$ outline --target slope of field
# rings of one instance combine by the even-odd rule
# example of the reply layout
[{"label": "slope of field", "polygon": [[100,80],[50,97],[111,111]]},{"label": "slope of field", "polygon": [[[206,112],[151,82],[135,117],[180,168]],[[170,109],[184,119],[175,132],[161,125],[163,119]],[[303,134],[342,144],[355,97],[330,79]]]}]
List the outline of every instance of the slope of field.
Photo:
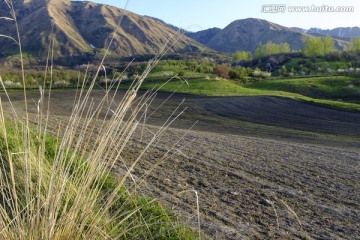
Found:
[{"label": "slope of field", "polygon": [[[184,190],[195,189],[199,194],[202,229],[211,237],[221,239],[266,239],[270,238],[285,239],[357,239],[360,235],[358,224],[360,220],[359,176],[360,142],[360,114],[326,109],[297,102],[286,98],[272,97],[206,97],[186,95],[175,95],[163,105],[161,105],[170,95],[161,92],[148,111],[148,123],[161,124],[184,98],[188,99],[181,109],[187,107],[186,113],[174,124],[172,129],[167,130],[162,138],[156,141],[136,170],[133,181],[140,182],[139,178],[158,163],[159,165],[146,179],[146,184],[141,187],[143,191],[156,197],[161,197],[163,201],[183,215],[187,217],[189,223],[196,228],[196,201],[192,194],[176,194]],[[69,116],[74,100],[75,91],[53,91],[52,96],[51,113],[51,126],[55,129]],[[128,150],[128,154],[124,159],[130,164],[159,127],[148,125],[144,128],[140,128]],[[20,92],[10,94],[17,108],[22,108]],[[171,157],[160,163],[158,161],[172,145],[176,146],[176,151],[171,151]],[[186,133],[188,128],[197,120],[201,121],[183,139],[180,143],[175,143]],[[103,93],[99,91],[93,94],[94,103],[98,102]],[[28,95],[33,99],[38,99],[38,94],[34,92]],[[31,106],[35,121],[36,105]],[[116,172],[123,175],[123,169],[117,168]],[[115,99],[115,103],[123,98],[121,94]]]}]

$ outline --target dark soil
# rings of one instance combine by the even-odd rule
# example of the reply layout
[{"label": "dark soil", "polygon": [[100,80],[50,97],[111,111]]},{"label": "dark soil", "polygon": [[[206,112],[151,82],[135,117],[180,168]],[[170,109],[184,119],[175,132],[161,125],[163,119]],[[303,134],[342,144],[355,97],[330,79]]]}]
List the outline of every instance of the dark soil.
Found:
[{"label": "dark soil", "polygon": [[[139,177],[152,167],[171,146],[175,145],[177,149],[146,178],[145,192],[156,197],[163,197],[162,201],[186,218],[187,222],[196,227],[196,198],[192,192],[176,195],[183,190],[195,189],[199,195],[202,229],[211,238],[220,239],[360,239],[360,114],[322,108],[279,97],[202,97],[186,95],[174,95],[171,99],[152,115],[147,121],[148,125],[143,135],[137,134],[127,152],[127,158],[129,162],[143,149],[151,135],[167,118],[181,101],[186,98],[183,107],[187,107],[186,111],[166,133],[153,146],[136,170],[135,175]],[[73,105],[75,91],[53,91],[52,96],[52,117],[51,122],[55,125],[69,115]],[[150,115],[169,95],[160,93],[147,114]],[[31,111],[36,114],[35,103],[38,97],[38,93],[30,93]],[[175,143],[197,119],[199,123],[188,133],[180,143]],[[13,93],[12,98],[16,107],[21,107],[21,94]],[[93,95],[95,103],[102,94],[99,90]],[[116,171],[121,174],[121,165]],[[116,101],[122,99],[120,94]]]}]

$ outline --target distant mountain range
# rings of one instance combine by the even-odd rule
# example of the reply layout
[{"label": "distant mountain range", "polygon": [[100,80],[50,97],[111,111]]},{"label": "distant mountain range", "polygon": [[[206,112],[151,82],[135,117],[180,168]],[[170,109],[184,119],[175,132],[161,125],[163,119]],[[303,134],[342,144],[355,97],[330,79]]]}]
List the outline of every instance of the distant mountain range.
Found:
[{"label": "distant mountain range", "polygon": [[[114,42],[111,46],[111,53],[123,56],[127,56],[153,54],[157,53],[170,38],[175,34],[174,30],[162,22],[145,16],[141,16],[131,12],[111,6],[82,1],[58,0],[19,0],[13,2],[15,6],[24,51],[32,53],[36,55],[44,55],[47,51],[49,42],[48,37],[53,36],[55,40],[55,56],[72,55],[79,55],[103,49],[108,45],[115,32]],[[195,52],[206,48],[190,38],[184,36],[172,46],[170,52]],[[0,19],[0,34],[9,35],[15,38],[16,34],[13,22],[4,19]],[[9,54],[15,52],[16,47],[11,40],[4,38],[0,38],[0,54]],[[10,17],[5,1],[0,1],[0,17]],[[117,24],[122,17],[121,25],[115,34]]]},{"label": "distant mountain range", "polygon": [[342,27],[331,29],[326,29],[326,30],[318,28],[311,28],[307,30],[305,29],[295,27],[291,29],[303,32],[303,33],[314,34],[318,34],[330,36],[334,37],[338,37],[348,39],[358,37],[360,37],[360,28],[358,27]]},{"label": "distant mountain range", "polygon": [[[22,42],[23,50],[36,56],[46,56],[49,44],[49,35],[54,39],[54,50],[55,56],[71,56],[82,55],[102,51],[110,42],[113,35],[115,40],[111,46],[111,54],[124,57],[138,55],[149,55],[157,53],[178,29],[176,26],[167,24],[159,19],[140,15],[111,6],[84,1],[56,0],[19,0],[13,1],[16,11]],[[294,51],[302,48],[302,37],[321,37],[327,34],[333,38],[338,49],[342,49],[352,37],[360,36],[360,28],[339,28],[331,30],[323,30],[314,28],[307,30],[296,28],[289,28],[261,19],[249,18],[234,21],[223,29],[213,28],[197,32],[187,32],[171,47],[170,52],[182,53],[208,51],[213,50],[226,53],[233,53],[240,50],[253,52],[260,43],[264,44],[268,42],[279,43],[287,42]],[[12,40],[0,37],[0,57],[17,53],[17,48]],[[0,34],[16,37],[14,22],[0,18]],[[11,17],[5,1],[0,1],[0,17]],[[121,18],[122,22],[117,30],[117,24]]]},{"label": "distant mountain range", "polygon": [[[277,44],[286,42],[290,44],[291,49],[296,50],[300,49],[302,46],[302,38],[306,36],[310,37],[313,36],[318,37],[325,36],[318,33],[312,32],[308,32],[298,28],[288,28],[265,20],[253,18],[249,18],[247,19],[237,20],[231,23],[223,29],[213,28],[196,32],[188,32],[186,35],[214,50],[228,53],[232,53],[236,51],[249,51],[253,52],[261,42],[264,44],[268,42],[277,43]],[[338,49],[343,49],[350,39],[337,37],[333,37],[335,44]]]}]

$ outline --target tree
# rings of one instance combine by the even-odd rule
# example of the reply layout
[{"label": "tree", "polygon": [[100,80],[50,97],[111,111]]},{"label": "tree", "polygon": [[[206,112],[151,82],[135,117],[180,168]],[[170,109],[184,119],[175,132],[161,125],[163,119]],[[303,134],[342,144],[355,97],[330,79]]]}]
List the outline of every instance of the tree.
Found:
[{"label": "tree", "polygon": [[259,58],[265,56],[264,48],[262,43],[261,42],[255,50],[254,54],[256,58]]},{"label": "tree", "polygon": [[275,44],[271,43],[273,42],[268,42],[265,46],[265,53],[266,57],[268,55],[278,54],[280,53],[280,49],[279,45]]},{"label": "tree", "polygon": [[335,51],[335,47],[333,39],[329,36],[327,36],[322,39],[323,47],[323,54],[327,54],[331,53]]},{"label": "tree", "polygon": [[290,45],[287,43],[281,43],[279,46],[280,53],[289,53],[291,49],[290,50]]},{"label": "tree", "polygon": [[360,51],[360,37],[355,38],[351,39],[351,41],[349,45],[348,45],[346,50],[348,51],[357,52],[355,51]]},{"label": "tree", "polygon": [[234,68],[229,71],[229,75],[230,79],[242,79],[246,77],[246,69],[243,67],[239,66]]},{"label": "tree", "polygon": [[233,56],[233,61],[237,62],[242,61],[246,61],[251,60],[252,56],[251,52],[241,51],[236,51]]},{"label": "tree", "polygon": [[322,56],[326,54],[329,54],[335,51],[336,51],[335,45],[333,39],[329,36],[322,38],[311,37],[307,37],[303,38],[303,53],[307,56]]},{"label": "tree", "polygon": [[321,38],[311,37],[307,37],[303,38],[303,53],[307,56],[319,56],[323,55],[324,51],[324,46]]},{"label": "tree", "polygon": [[280,70],[280,72],[281,76],[285,77],[288,76],[288,72],[286,67],[287,66],[283,65]]},{"label": "tree", "polygon": [[269,42],[264,45],[260,43],[258,47],[256,49],[254,54],[256,58],[258,58],[266,56],[273,55],[290,52],[290,45],[287,43],[275,44],[271,42]]}]

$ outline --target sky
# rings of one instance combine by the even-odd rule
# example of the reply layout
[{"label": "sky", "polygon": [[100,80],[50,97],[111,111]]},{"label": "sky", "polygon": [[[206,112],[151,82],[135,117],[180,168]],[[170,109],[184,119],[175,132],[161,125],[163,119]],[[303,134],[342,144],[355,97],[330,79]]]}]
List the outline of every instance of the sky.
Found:
[{"label": "sky", "polygon": [[[247,18],[256,18],[265,19],[284,26],[291,27],[300,27],[306,29],[313,27],[325,29],[330,29],[338,27],[349,27],[360,26],[360,1],[358,0],[292,0],[226,0],[129,0],[128,2],[125,0],[91,0],[99,3],[103,3],[114,6],[126,9],[135,13],[158,18],[168,23],[184,29],[194,32],[214,27],[223,28],[235,20]],[[289,8],[297,6],[312,7],[328,6],[331,7],[339,7],[348,6],[353,7],[354,12],[290,12]],[[280,6],[286,5],[284,12],[273,13]]]}]

